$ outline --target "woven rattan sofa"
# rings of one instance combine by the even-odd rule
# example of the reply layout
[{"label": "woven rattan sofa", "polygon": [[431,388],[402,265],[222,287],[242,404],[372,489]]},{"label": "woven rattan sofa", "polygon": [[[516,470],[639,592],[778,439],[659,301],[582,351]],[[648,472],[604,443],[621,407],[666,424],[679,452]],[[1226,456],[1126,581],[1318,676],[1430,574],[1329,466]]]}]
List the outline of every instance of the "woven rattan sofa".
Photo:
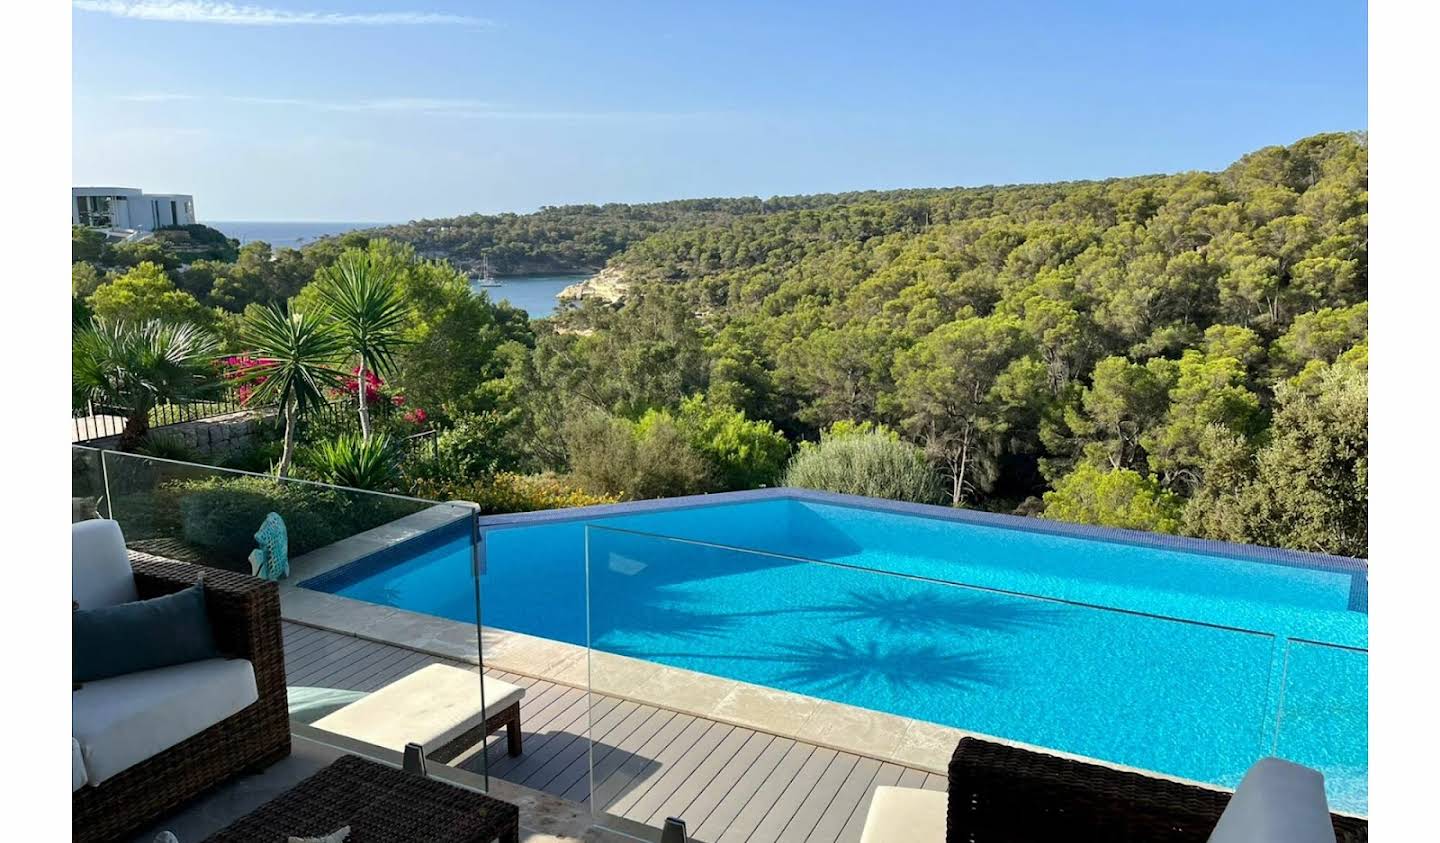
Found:
[{"label": "woven rattan sofa", "polygon": [[256,700],[237,712],[98,782],[84,782],[84,772],[79,770],[72,795],[72,834],[75,841],[98,841],[118,839],[183,806],[198,795],[237,774],[264,767],[290,754],[290,739],[278,591],[275,584],[245,575],[129,552],[137,598],[148,599],[193,585],[203,576],[207,612],[220,652],[234,660],[248,660],[253,669]]},{"label": "woven rattan sofa", "polygon": [[[967,737],[959,742],[949,765],[945,840],[949,843],[1049,843],[1053,841],[1184,841],[1207,842],[1231,796],[1223,792]],[[1349,843],[1368,840],[1368,823],[1363,819],[1331,814],[1337,841]]]}]

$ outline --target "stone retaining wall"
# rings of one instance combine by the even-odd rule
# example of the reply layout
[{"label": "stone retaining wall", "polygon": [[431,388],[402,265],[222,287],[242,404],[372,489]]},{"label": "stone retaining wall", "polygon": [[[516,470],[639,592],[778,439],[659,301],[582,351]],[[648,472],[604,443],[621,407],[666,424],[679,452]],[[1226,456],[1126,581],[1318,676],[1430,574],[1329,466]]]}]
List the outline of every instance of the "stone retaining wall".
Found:
[{"label": "stone retaining wall", "polygon": [[[168,425],[152,429],[151,435],[179,441],[203,456],[219,457],[260,444],[262,425],[269,424],[275,415],[275,411],[253,411],[247,410],[205,419]],[[87,447],[106,449],[116,448],[118,437],[107,437],[82,443]]]}]

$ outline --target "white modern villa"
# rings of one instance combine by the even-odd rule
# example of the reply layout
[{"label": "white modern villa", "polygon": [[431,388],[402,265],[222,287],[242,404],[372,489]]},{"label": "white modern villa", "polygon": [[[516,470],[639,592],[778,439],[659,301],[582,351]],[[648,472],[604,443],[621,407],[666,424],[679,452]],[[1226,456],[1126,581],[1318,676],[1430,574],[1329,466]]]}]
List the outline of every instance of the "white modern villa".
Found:
[{"label": "white modern villa", "polygon": [[189,194],[165,194],[145,193],[138,188],[103,186],[72,187],[72,224],[119,231],[146,232],[169,226],[194,224],[195,220],[193,196]]}]

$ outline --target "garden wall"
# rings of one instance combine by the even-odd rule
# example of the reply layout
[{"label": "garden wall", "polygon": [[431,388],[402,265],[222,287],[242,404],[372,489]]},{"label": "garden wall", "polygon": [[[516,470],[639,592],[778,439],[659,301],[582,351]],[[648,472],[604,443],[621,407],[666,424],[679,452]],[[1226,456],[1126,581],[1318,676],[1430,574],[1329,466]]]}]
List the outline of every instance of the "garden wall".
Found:
[{"label": "garden wall", "polygon": [[[215,458],[261,444],[262,440],[261,427],[273,423],[274,411],[252,411],[248,410],[200,420],[167,425],[152,429],[152,435],[182,442],[201,456]],[[87,447],[111,450],[117,446],[118,437],[107,437],[82,443]]]}]

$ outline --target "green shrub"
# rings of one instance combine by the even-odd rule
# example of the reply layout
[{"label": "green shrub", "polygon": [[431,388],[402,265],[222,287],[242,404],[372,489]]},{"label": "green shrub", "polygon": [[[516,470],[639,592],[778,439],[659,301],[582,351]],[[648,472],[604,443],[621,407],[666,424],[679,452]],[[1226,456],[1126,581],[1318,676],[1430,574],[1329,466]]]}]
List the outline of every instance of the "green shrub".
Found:
[{"label": "green shrub", "polygon": [[219,467],[256,473],[273,473],[275,464],[279,461],[283,448],[283,440],[276,439],[265,439],[255,444],[227,453],[218,463]]},{"label": "green shrub", "polygon": [[518,466],[518,457],[507,446],[511,424],[500,413],[486,412],[475,414],[466,414],[455,418],[452,424],[438,435],[436,446],[436,462],[456,478],[471,479],[506,471],[513,471]]},{"label": "green shrub", "polygon": [[1165,533],[1177,533],[1181,524],[1182,500],[1174,493],[1164,489],[1153,478],[1128,469],[1103,470],[1090,463],[1082,463],[1056,483],[1054,489],[1044,493],[1044,518],[1063,521]]},{"label": "green shrub", "polygon": [[483,513],[496,514],[569,508],[617,502],[620,497],[587,492],[564,479],[553,475],[524,475],[507,472],[502,472],[490,477],[472,481],[466,484],[446,485],[428,481],[420,485],[419,493],[426,497],[444,500],[465,500],[479,504]]},{"label": "green shrub", "polygon": [[392,491],[399,487],[401,479],[399,464],[400,454],[398,444],[387,434],[376,434],[367,440],[359,434],[347,433],[330,440],[316,443],[302,450],[298,457],[298,462],[308,479],[343,487],[373,491]]},{"label": "green shrub", "polygon": [[823,437],[819,444],[805,443],[789,463],[782,482],[787,486],[922,503],[938,503],[944,496],[939,477],[927,462],[921,449],[896,437],[887,430],[871,430],[867,432],[848,431],[839,437]]},{"label": "green shrub", "polygon": [[168,498],[179,513],[181,538],[216,566],[248,571],[247,555],[255,546],[253,535],[269,512],[277,512],[286,522],[290,555],[294,557],[425,508],[423,503],[384,496],[334,490],[310,484],[274,480],[266,477],[237,476],[175,481],[157,490],[157,499]]},{"label": "green shrub", "polygon": [[[790,453],[790,443],[769,421],[748,419],[742,411],[731,407],[711,405],[700,394],[681,403],[675,422],[690,444],[710,465],[713,477],[721,490],[751,489],[773,484],[785,465]],[[651,411],[640,422],[642,434],[647,422],[656,411]]]},{"label": "green shrub", "polygon": [[601,413],[593,413],[572,419],[565,426],[564,437],[573,476],[580,486],[595,494],[630,499],[664,498],[713,491],[716,487],[710,466],[667,414],[649,415],[642,424]]},{"label": "green shrub", "polygon": [[203,461],[199,454],[186,442],[178,437],[162,434],[158,434],[152,431],[136,452],[143,455],[183,462],[199,463]]}]

